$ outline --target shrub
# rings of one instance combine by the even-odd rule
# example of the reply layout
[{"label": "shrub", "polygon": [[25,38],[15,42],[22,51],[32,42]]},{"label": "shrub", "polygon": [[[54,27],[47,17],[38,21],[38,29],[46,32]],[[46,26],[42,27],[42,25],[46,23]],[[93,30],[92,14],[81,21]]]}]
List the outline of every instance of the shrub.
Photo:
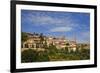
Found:
[{"label": "shrub", "polygon": [[37,60],[37,55],[38,55],[36,51],[29,49],[30,50],[26,50],[22,52],[21,57],[21,61],[22,63],[27,62],[36,62]]}]

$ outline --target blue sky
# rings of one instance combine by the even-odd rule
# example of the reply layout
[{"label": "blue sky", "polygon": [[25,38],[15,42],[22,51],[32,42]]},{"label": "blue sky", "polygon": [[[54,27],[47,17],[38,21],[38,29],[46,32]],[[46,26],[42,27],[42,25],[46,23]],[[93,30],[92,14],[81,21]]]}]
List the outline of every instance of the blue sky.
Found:
[{"label": "blue sky", "polygon": [[29,32],[33,33],[34,32],[38,33],[42,33],[47,36],[54,36],[56,37],[61,36],[65,36],[66,38],[67,39],[74,40],[75,36],[77,41],[77,42],[82,43],[89,43],[90,41],[90,14],[88,13],[84,13],[80,12],[82,13],[74,12],[59,12],[49,11],[45,11],[29,10],[21,10],[21,28],[23,32]]}]

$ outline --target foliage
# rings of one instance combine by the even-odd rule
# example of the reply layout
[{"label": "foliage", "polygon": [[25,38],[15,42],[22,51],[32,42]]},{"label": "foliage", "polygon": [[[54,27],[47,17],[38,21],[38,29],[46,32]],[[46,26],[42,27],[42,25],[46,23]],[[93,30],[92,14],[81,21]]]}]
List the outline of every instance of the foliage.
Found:
[{"label": "foliage", "polygon": [[41,44],[43,44],[44,38],[43,33],[40,34],[40,38],[41,40],[40,39]]},{"label": "foliage", "polygon": [[22,32],[21,35],[21,41],[24,42],[28,39],[28,35],[26,33]]},{"label": "foliage", "polygon": [[36,62],[49,61],[49,59],[48,55],[44,52],[37,52],[31,49],[27,50],[26,50],[22,52],[21,58],[22,60],[21,61],[22,63],[29,62]]},{"label": "foliage", "polygon": [[21,60],[22,58],[21,62],[36,62],[37,60],[37,52],[33,50],[30,49],[28,50],[23,51],[21,55]]},{"label": "foliage", "polygon": [[37,60],[38,62],[49,61],[49,58],[46,52],[38,52],[37,58],[38,56]]},{"label": "foliage", "polygon": [[68,48],[67,47],[64,49],[57,49],[52,43],[49,47],[45,47],[48,48],[44,51],[38,51],[38,52],[33,50],[29,50],[22,52],[22,62],[37,62],[52,61],[61,61],[64,60],[62,61],[76,60],[85,60],[90,59],[90,50],[89,49],[85,49],[77,50],[74,52],[75,51],[68,52]]},{"label": "foliage", "polygon": [[48,54],[51,55],[55,55],[57,52],[58,51],[56,47],[52,44],[48,47],[47,51],[48,49]]}]

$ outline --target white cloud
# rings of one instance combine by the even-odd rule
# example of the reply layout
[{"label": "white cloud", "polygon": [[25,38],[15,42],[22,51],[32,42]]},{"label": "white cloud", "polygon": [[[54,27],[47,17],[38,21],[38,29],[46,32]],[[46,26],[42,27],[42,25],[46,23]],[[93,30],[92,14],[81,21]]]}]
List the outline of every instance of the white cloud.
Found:
[{"label": "white cloud", "polygon": [[38,24],[35,24],[35,25],[39,24],[37,25],[43,25],[41,26],[47,25],[51,25],[51,24],[55,26],[55,25],[59,26],[63,26],[67,25],[68,22],[69,24],[69,19],[68,18],[64,19],[61,19],[48,16],[31,16],[31,19],[30,19],[33,24],[34,22]]},{"label": "white cloud", "polygon": [[[31,14],[27,14],[27,17],[23,19],[26,19],[32,23],[35,25],[39,26],[40,25],[44,26],[45,25],[51,25],[52,24],[58,26],[77,26],[72,24],[75,24],[75,20],[72,20],[69,16],[60,18],[55,17],[51,17],[51,16],[44,14],[46,15],[38,14],[40,13],[34,14],[36,15],[29,13]],[[25,16],[24,13],[23,15]],[[34,24],[34,23],[35,23],[36,24]]]},{"label": "white cloud", "polygon": [[89,43],[90,41],[90,32],[88,31],[84,32],[81,32],[80,34],[81,38],[77,38],[79,43]]},{"label": "white cloud", "polygon": [[90,39],[90,32],[88,30],[87,32],[83,32],[82,35],[84,38],[84,39],[88,40],[86,39]]},{"label": "white cloud", "polygon": [[57,27],[52,29],[51,28],[50,32],[67,32],[72,30],[72,28],[70,27]]},{"label": "white cloud", "polygon": [[[29,20],[27,21],[31,22],[32,25],[39,26],[47,26],[48,29],[50,25],[51,28],[53,28],[49,31],[54,32],[56,31],[57,33],[59,30],[59,32],[63,31],[61,32],[65,31],[69,31],[78,27],[80,25],[77,24],[77,20],[73,19],[69,16],[64,16],[60,18],[50,16],[50,15],[44,13],[40,13],[36,12],[38,13],[35,12],[31,13],[26,15],[28,16],[24,15],[25,16],[27,17],[23,19],[28,19],[26,20],[25,21]],[[59,28],[58,29],[58,27],[59,27]],[[63,27],[63,28],[62,29],[62,27]]]}]

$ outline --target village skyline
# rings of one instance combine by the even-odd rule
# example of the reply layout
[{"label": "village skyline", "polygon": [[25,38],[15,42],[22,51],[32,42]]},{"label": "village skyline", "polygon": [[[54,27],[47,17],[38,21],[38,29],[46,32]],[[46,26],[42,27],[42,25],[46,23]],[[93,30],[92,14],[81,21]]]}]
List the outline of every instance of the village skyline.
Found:
[{"label": "village skyline", "polygon": [[75,40],[75,38],[77,42],[80,43],[89,43],[90,41],[90,17],[89,13],[84,13],[68,12],[58,12],[46,11],[42,11],[26,10],[21,10],[21,22],[22,32],[34,33],[35,32],[39,34],[42,33],[44,34],[42,35],[56,37],[60,37],[64,36],[65,38],[71,40]]}]

